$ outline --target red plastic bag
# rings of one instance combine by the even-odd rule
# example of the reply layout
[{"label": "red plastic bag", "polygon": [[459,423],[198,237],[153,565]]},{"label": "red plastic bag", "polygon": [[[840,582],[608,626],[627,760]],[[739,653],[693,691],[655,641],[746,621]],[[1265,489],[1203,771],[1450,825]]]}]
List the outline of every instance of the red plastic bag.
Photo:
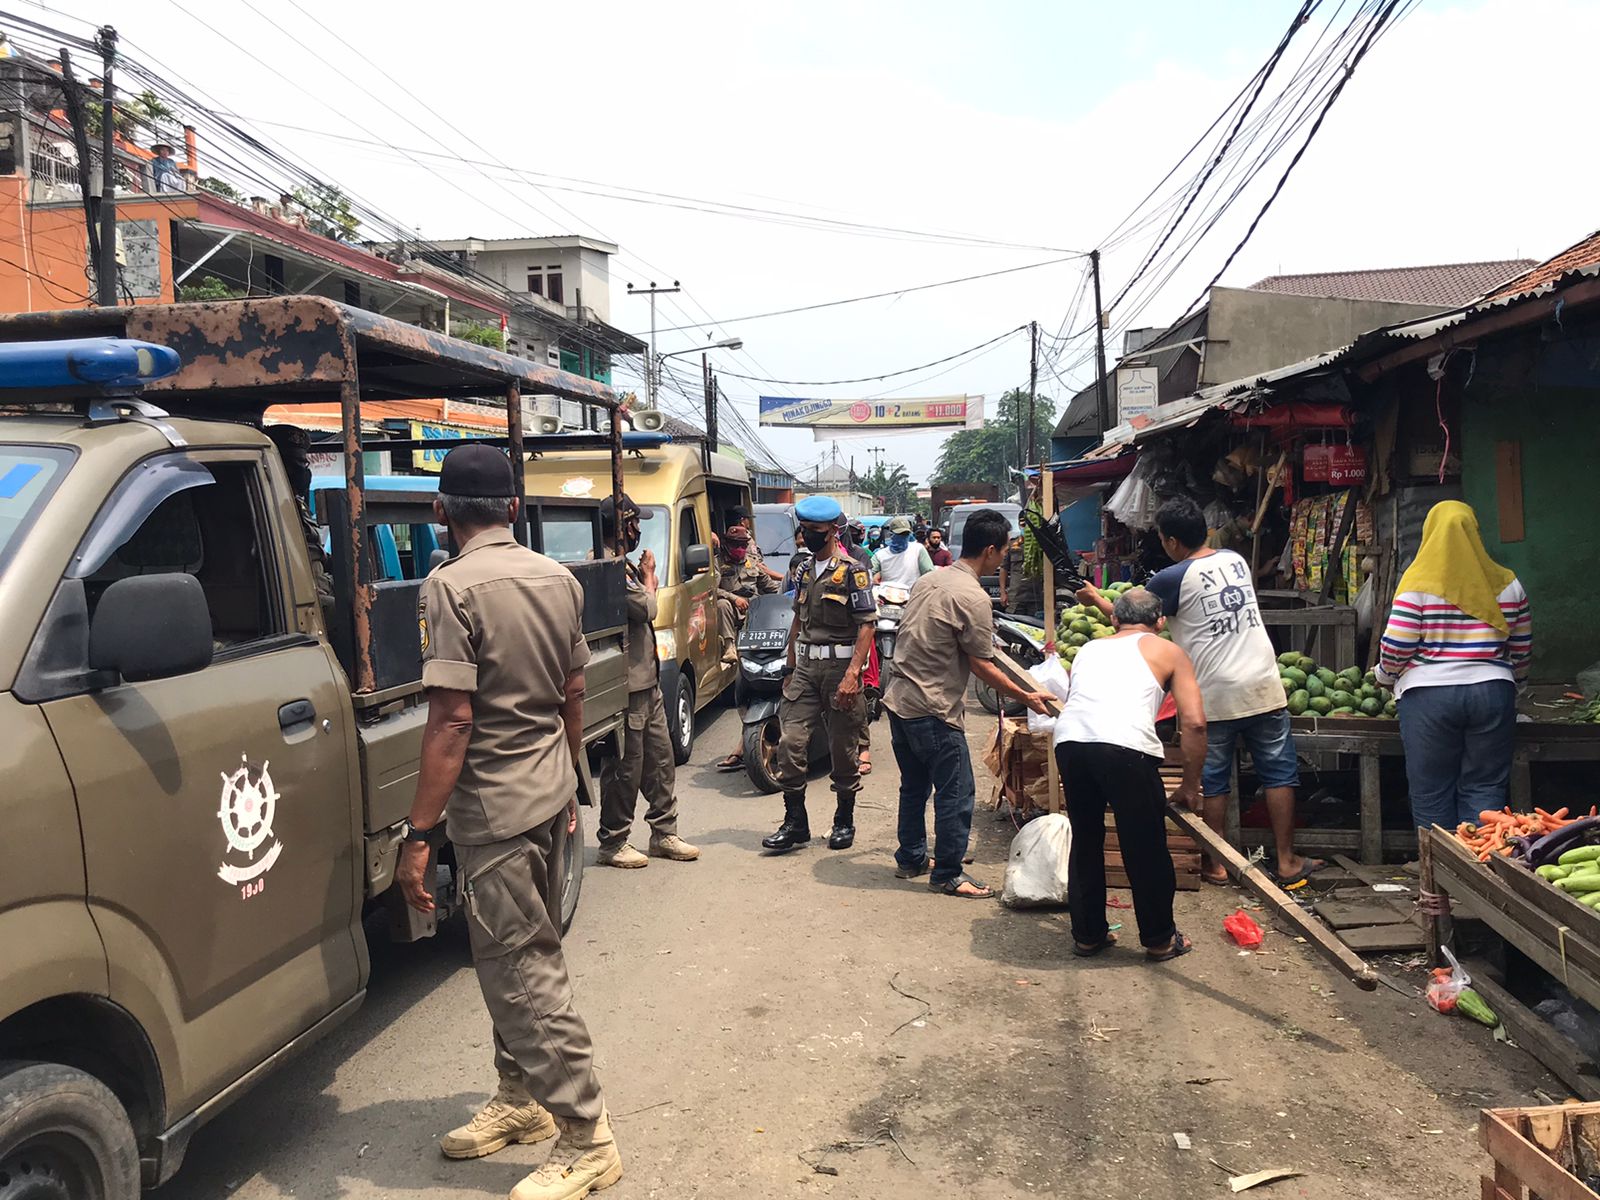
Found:
[{"label": "red plastic bag", "polygon": [[1263,937],[1263,929],[1246,913],[1241,909],[1223,919],[1224,929],[1240,947],[1253,948],[1261,944]]}]

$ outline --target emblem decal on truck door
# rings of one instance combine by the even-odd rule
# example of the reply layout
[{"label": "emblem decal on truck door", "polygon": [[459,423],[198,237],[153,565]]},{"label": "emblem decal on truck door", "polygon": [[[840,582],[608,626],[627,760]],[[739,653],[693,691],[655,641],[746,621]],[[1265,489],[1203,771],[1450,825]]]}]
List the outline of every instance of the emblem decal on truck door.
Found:
[{"label": "emblem decal on truck door", "polygon": [[[272,823],[279,799],[265,761],[258,768],[251,765],[245,756],[241,756],[241,765],[235,772],[222,774],[222,789],[218,815],[227,843],[227,850],[218,875],[224,882],[238,886],[246,900],[264,889],[264,875],[275,864],[283,849],[282,843],[273,836]],[[264,853],[258,853],[270,841]]]}]

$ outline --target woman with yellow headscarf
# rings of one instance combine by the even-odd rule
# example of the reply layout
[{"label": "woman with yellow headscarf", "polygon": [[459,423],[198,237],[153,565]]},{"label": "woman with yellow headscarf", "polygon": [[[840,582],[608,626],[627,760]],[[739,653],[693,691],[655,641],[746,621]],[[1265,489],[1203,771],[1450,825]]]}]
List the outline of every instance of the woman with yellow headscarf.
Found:
[{"label": "woman with yellow headscarf", "polygon": [[1516,688],[1526,677],[1531,657],[1531,624],[1527,595],[1513,572],[1492,560],[1483,545],[1473,509],[1460,501],[1443,501],[1428,512],[1417,557],[1402,576],[1382,640],[1378,678],[1395,689],[1414,823],[1420,827],[1476,822],[1482,809],[1499,809],[1507,803],[1516,713]]}]

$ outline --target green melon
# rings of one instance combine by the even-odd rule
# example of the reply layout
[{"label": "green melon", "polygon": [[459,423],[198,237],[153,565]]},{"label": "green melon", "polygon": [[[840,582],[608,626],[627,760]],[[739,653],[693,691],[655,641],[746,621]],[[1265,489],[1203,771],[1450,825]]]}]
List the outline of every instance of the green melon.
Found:
[{"label": "green melon", "polygon": [[1288,698],[1288,710],[1292,716],[1302,715],[1308,708],[1311,698],[1308,692],[1302,688],[1290,694]]},{"label": "green melon", "polygon": [[1380,714],[1382,710],[1382,703],[1375,697],[1362,698],[1358,708],[1364,715],[1371,716],[1376,716]]},{"label": "green melon", "polygon": [[1314,698],[1324,695],[1327,690],[1322,680],[1318,676],[1312,675],[1304,680],[1304,685],[1310,696]]},{"label": "green melon", "polygon": [[1325,687],[1331,689],[1334,685],[1337,677],[1331,668],[1321,667],[1316,670],[1315,674]]},{"label": "green melon", "polygon": [[1308,703],[1308,707],[1311,712],[1318,714],[1326,714],[1330,712],[1333,706],[1331,700],[1325,696],[1312,696]]},{"label": "green melon", "polygon": [[1331,692],[1330,696],[1335,709],[1342,708],[1348,708],[1353,709],[1357,703],[1357,697],[1347,690],[1341,688]]},{"label": "green melon", "polygon": [[1318,666],[1315,660],[1303,654],[1298,656],[1297,664],[1299,669],[1309,672],[1315,672]]},{"label": "green melon", "polygon": [[1294,682],[1297,686],[1304,686],[1307,682],[1307,674],[1302,670],[1295,667],[1287,667],[1282,669],[1280,673],[1281,677],[1286,678]]}]

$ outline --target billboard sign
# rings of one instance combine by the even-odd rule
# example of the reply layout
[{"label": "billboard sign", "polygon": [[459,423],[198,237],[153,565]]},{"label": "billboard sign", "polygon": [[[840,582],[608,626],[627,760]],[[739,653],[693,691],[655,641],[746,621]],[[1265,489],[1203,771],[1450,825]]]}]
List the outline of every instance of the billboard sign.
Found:
[{"label": "billboard sign", "polygon": [[759,396],[759,424],[765,426],[850,430],[855,429],[928,429],[944,427],[968,427],[970,418],[981,416],[981,397],[953,396],[918,399],[886,400],[785,397]]},{"label": "billboard sign", "polygon": [[1132,417],[1140,415],[1148,416],[1157,405],[1159,372],[1154,366],[1138,367],[1120,367],[1116,373],[1117,403],[1117,419],[1119,424],[1128,422]]}]

